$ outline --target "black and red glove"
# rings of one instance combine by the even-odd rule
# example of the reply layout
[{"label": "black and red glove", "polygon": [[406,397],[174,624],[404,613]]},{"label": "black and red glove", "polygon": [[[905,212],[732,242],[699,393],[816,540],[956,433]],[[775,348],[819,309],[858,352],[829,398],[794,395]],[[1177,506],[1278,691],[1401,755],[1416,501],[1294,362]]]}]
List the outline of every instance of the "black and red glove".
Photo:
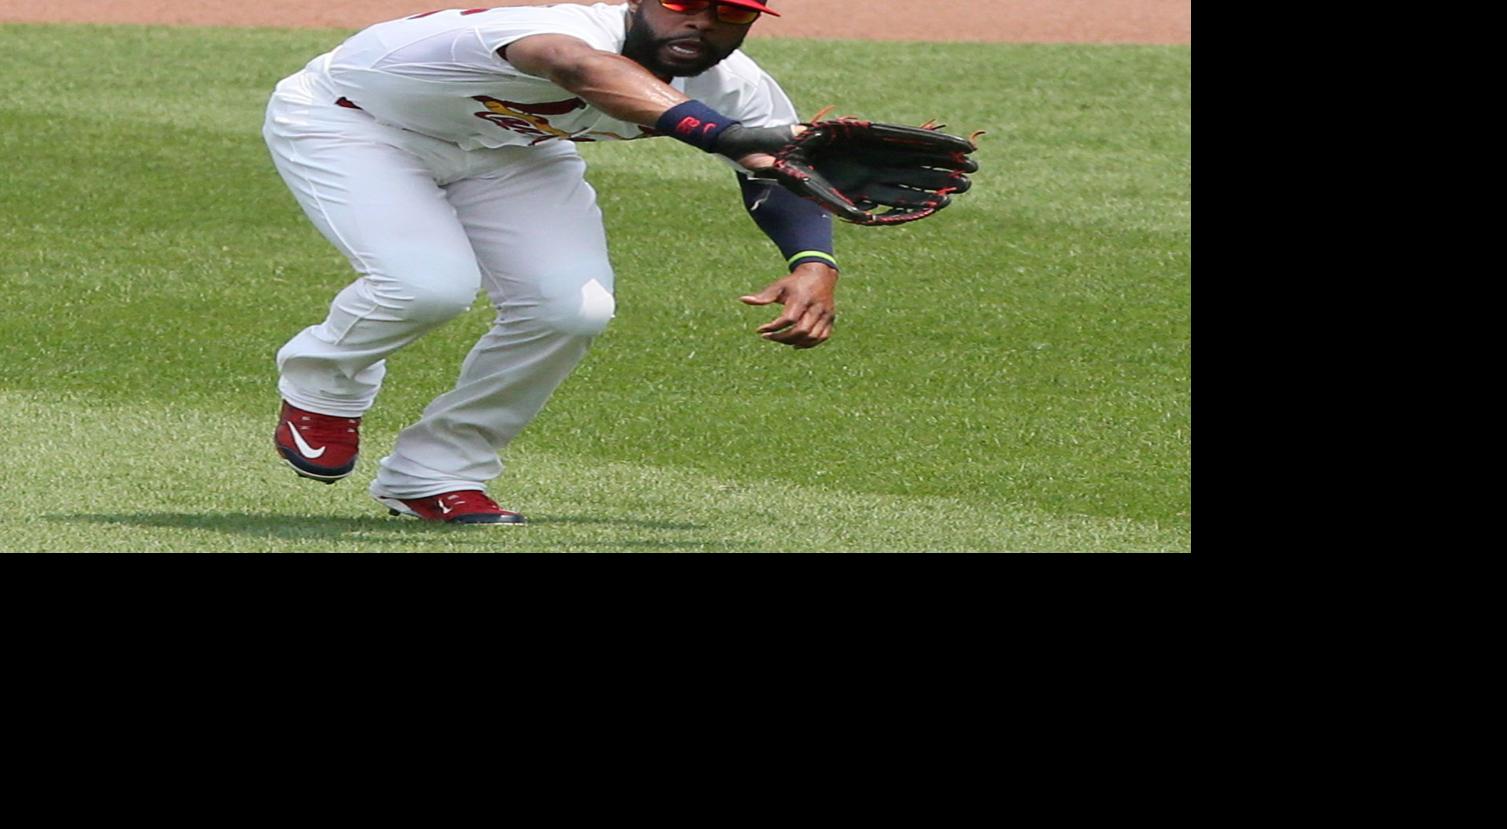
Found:
[{"label": "black and red glove", "polygon": [[978,148],[973,139],[942,133],[935,124],[913,127],[845,118],[809,122],[798,136],[782,141],[778,131],[789,128],[746,128],[736,124],[719,135],[715,151],[736,159],[751,151],[770,153],[775,159],[773,166],[755,171],[755,178],[771,179],[800,196],[812,200],[841,219],[860,225],[893,225],[925,218],[951,204],[951,196],[964,193],[972,186],[967,174],[978,171],[979,164],[969,156]]}]

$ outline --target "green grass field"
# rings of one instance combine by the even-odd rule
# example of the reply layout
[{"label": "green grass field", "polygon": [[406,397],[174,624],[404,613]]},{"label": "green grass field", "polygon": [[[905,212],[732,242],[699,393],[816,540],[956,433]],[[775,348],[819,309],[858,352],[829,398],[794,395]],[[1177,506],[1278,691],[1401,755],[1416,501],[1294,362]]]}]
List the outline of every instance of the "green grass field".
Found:
[{"label": "green grass field", "polygon": [[731,173],[715,160],[668,140],[584,147],[606,216],[618,281],[618,319],[508,454],[509,469],[490,491],[534,522],[523,528],[463,529],[390,518],[364,491],[396,432],[452,382],[462,356],[491,320],[485,303],[389,360],[388,382],[363,431],[366,449],[355,477],[332,487],[296,478],[270,449],[278,402],[273,353],[355,275],[304,218],[276,175],[258,132],[271,86],[347,32],[0,25],[0,217],[0,282],[0,425],[7,437],[0,496],[0,551],[1191,551],[1191,49],[1185,46],[919,45],[753,40],[746,50],[778,77],[806,116],[830,102],[841,112],[906,123],[938,117],[959,132],[985,128],[975,189],[935,219],[895,228],[838,228],[840,328],[827,346],[802,352],[761,341],[752,330],[777,312],[736,301],[782,273],[779,255],[744,214]]}]

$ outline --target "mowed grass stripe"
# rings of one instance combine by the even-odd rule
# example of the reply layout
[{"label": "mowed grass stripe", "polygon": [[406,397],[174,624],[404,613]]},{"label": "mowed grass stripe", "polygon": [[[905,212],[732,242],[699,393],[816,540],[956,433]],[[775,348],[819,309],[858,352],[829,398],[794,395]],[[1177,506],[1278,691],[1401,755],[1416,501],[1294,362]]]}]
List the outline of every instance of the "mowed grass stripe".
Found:
[{"label": "mowed grass stripe", "polygon": [[[460,528],[389,517],[354,479],[329,486],[295,479],[272,453],[268,419],[211,413],[194,407],[89,406],[31,395],[0,393],[0,428],[12,436],[7,473],[0,481],[0,551],[328,551],[498,552],[503,551],[695,552],[824,551],[1161,551],[1169,548],[1166,530],[1122,520],[1052,515],[1007,506],[985,506],[956,499],[875,495],[700,475],[691,471],[529,451],[516,453],[517,467],[493,493],[504,503],[526,509],[534,524],[521,528]],[[89,486],[64,490],[34,482],[88,480]],[[377,445],[391,443],[391,429],[369,435]],[[360,464],[368,472],[377,458],[367,457]]]},{"label": "mowed grass stripe", "polygon": [[[499,484],[506,491],[535,464],[628,465],[748,486],[860,496],[955,499],[976,511],[1104,519],[1109,526],[1163,527],[1156,549],[1187,549],[1191,514],[1191,54],[1186,47],[926,45],[757,41],[748,49],[780,77],[804,113],[834,102],[840,111],[905,122],[940,116],[958,130],[986,129],[976,189],[934,220],[892,229],[839,228],[840,330],[829,345],[804,353],[773,347],[750,332],[776,312],[736,303],[780,273],[779,256],[743,214],[729,170],[716,160],[664,141],[584,147],[613,242],[620,313],[586,361],[514,447],[515,464]],[[351,274],[345,261],[309,226],[275,174],[259,136],[262,108],[274,82],[343,37],[343,32],[0,25],[8,87],[0,103],[0,148],[8,154],[0,194],[0,278],[17,288],[1,314],[0,389],[93,407],[174,406],[261,424],[276,409],[272,354],[289,335],[315,320]],[[391,359],[388,387],[368,420],[371,435],[391,434],[445,388],[491,314],[479,299],[476,309]],[[103,52],[114,73],[105,88],[95,59]],[[1019,548],[1054,548],[1051,534]],[[1119,549],[1139,549],[1132,532]]]}]

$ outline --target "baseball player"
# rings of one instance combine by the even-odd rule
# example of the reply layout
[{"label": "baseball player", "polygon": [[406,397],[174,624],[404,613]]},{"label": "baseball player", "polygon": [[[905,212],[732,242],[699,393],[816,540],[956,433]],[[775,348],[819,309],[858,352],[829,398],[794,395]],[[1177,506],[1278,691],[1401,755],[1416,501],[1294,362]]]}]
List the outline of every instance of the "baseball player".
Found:
[{"label": "baseball player", "polygon": [[384,378],[386,357],[468,309],[480,289],[497,309],[494,324],[465,357],[454,387],[431,402],[380,462],[369,493],[394,513],[464,524],[522,524],[524,516],[501,507],[485,493],[487,484],[503,472],[499,452],[533,419],[614,315],[614,282],[601,215],[575,143],[666,136],[722,157],[736,172],[748,213],[781,251],[790,272],[742,301],[754,305],[780,303],[783,312],[757,330],[765,339],[799,349],[820,345],[832,335],[837,271],[830,214],[780,187],[747,175],[772,164],[769,152],[800,132],[796,111],[777,83],[738,48],[761,14],[776,14],[761,0],[630,0],[626,3],[432,11],[368,27],[276,85],[262,130],[277,169],[311,221],[349,260],[360,276],[336,295],[324,320],[297,333],[277,353],[282,408],[274,439],[280,455],[303,477],[331,483],[351,475],[357,460],[361,417],[373,406]]}]

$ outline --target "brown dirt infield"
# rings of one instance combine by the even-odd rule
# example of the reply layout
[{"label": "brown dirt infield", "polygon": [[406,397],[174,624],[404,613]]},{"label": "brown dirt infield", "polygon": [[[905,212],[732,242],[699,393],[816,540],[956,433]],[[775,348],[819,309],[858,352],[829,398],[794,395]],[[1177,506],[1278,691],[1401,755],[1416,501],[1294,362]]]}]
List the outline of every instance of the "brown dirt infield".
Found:
[{"label": "brown dirt infield", "polygon": [[[1071,42],[1191,44],[1191,0],[770,0],[770,5],[784,14],[781,18],[767,17],[756,25],[752,36],[818,37],[890,40],[1006,42]],[[355,28],[416,12],[448,7],[443,0],[199,0],[0,0],[0,22],[64,22],[277,27],[316,26]],[[488,5],[538,5],[541,0],[489,0]]]}]

